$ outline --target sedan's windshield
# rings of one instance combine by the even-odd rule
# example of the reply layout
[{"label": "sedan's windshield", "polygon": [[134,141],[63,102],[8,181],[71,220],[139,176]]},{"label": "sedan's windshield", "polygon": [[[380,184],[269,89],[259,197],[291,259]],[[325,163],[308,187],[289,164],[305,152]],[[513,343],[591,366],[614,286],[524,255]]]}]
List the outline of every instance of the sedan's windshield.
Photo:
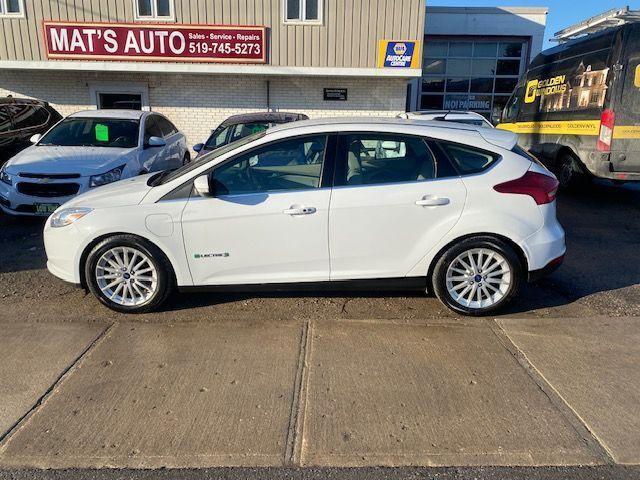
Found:
[{"label": "sedan's windshield", "polygon": [[83,118],[71,117],[65,119],[57,125],[41,139],[38,145],[55,146],[81,146],[104,147],[132,148],[138,146],[139,120],[133,120],[102,118]]},{"label": "sedan's windshield", "polygon": [[226,145],[196,159],[173,171],[168,170],[150,178],[147,184],[154,187],[170,182],[200,166],[204,163],[208,162],[237,148],[254,141],[264,136],[266,133],[265,130],[245,137],[233,143]]}]

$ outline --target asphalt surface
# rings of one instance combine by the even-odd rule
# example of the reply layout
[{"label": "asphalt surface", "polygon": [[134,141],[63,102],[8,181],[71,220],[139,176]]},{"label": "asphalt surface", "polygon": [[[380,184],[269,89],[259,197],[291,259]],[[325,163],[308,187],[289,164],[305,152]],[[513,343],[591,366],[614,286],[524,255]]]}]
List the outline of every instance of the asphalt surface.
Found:
[{"label": "asphalt surface", "polygon": [[[0,443],[8,454],[31,455],[25,465],[59,465],[53,470],[0,466],[0,479],[153,479],[178,478],[369,479],[640,479],[640,467],[607,463],[637,463],[638,424],[632,413],[637,401],[637,319],[640,315],[640,221],[640,188],[596,184],[586,192],[560,195],[557,214],[567,233],[568,251],[564,265],[548,278],[524,287],[515,302],[489,325],[485,319],[459,318],[434,298],[417,293],[357,292],[266,294],[176,294],[161,312],[127,317],[110,311],[83,291],[56,279],[46,272],[41,219],[14,219],[0,214],[0,320],[5,338],[4,353],[16,362],[5,363],[2,378],[24,377],[0,407]],[[271,379],[258,389],[276,402],[268,406],[285,430],[264,422],[251,436],[234,438],[237,445],[269,446],[269,438],[282,434],[273,456],[280,459],[279,448],[289,441],[295,411],[279,403],[283,390],[303,385],[303,391],[286,392],[285,398],[310,397],[305,432],[312,447],[300,463],[334,465],[330,467],[257,467],[147,469],[130,453],[139,443],[115,445],[121,468],[66,468],[75,453],[92,459],[103,445],[72,441],[102,435],[127,438],[126,431],[113,431],[114,406],[128,402],[155,409],[140,390],[153,383],[161,392],[182,391],[180,382],[200,389],[183,398],[173,396],[171,401],[189,408],[172,412],[189,437],[189,420],[197,409],[211,409],[197,397],[211,389],[233,406],[235,398],[249,398],[258,377],[223,378],[218,386],[200,387],[214,369],[242,374],[271,375],[283,383],[273,386]],[[388,439],[357,435],[375,424],[398,441],[418,447],[409,464],[450,464],[419,455],[433,448],[452,452],[451,459],[459,458],[461,445],[486,445],[489,451],[501,452],[500,435],[511,432],[497,463],[535,464],[539,467],[419,467],[373,468],[367,464],[408,464],[398,460]],[[404,409],[419,407],[424,400],[430,407],[427,418],[412,417],[449,445],[437,445],[423,435],[412,437],[403,420]],[[235,431],[233,415],[252,419],[251,406],[240,403],[222,417],[230,420],[220,431]],[[551,467],[530,457],[530,442],[545,456],[573,466]],[[491,409],[458,403],[471,387]],[[359,462],[339,460],[376,447],[385,453]],[[138,435],[147,421],[162,427],[164,421],[133,417],[128,428]],[[374,389],[366,382],[358,389],[364,371],[371,378],[394,387]],[[309,336],[308,358],[297,350],[299,331]],[[191,352],[207,352],[205,347],[192,348],[195,329],[198,341],[211,344],[211,352],[194,359]],[[103,392],[97,404],[87,410],[81,397]],[[394,407],[388,400],[398,391],[411,401]],[[60,430],[60,442],[43,434],[51,425]],[[205,447],[225,440],[225,436],[201,437]],[[327,411],[337,414],[338,432],[324,418]],[[204,429],[209,436],[220,425],[214,415]],[[155,359],[168,352],[174,364],[166,368]],[[458,422],[466,425],[462,444],[453,432]],[[365,421],[351,410],[356,399],[367,416]],[[104,430],[93,435],[88,424],[104,421]],[[478,420],[475,425],[451,415],[451,410]],[[295,363],[313,366],[306,374],[295,373]],[[161,440],[181,430],[173,428],[155,435]],[[590,454],[606,465],[578,466],[591,461]],[[524,407],[532,420],[515,420]],[[175,461],[177,467],[197,466],[199,462]],[[501,390],[508,393],[502,406],[500,396],[490,397]],[[250,387],[240,396],[231,389]],[[185,335],[172,327],[185,325]],[[498,343],[491,332],[503,337]]]},{"label": "asphalt surface", "polygon": [[[564,264],[557,272],[535,284],[525,285],[517,298],[501,315],[535,317],[640,316],[640,286],[638,279],[640,260],[637,247],[640,236],[640,188],[595,185],[586,192],[560,195],[557,213],[567,233],[568,252]],[[436,299],[416,293],[392,293],[376,291],[372,292],[262,294],[194,293],[175,295],[162,311],[135,317],[135,321],[151,322],[176,321],[213,321],[217,319],[249,320],[258,315],[262,319],[362,319],[381,318],[398,320],[452,318],[457,317]],[[132,320],[108,310],[83,291],[56,279],[46,271],[42,234],[43,219],[15,219],[0,214],[0,302],[6,318],[24,319],[25,315],[44,321],[48,318],[63,321],[101,319]]]}]

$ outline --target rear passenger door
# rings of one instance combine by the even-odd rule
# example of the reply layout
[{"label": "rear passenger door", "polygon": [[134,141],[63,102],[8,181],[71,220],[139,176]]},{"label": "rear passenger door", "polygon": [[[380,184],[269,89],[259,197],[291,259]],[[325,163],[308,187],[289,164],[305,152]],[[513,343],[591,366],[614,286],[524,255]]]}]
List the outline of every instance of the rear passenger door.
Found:
[{"label": "rear passenger door", "polygon": [[167,119],[159,115],[158,114],[155,118],[162,132],[163,137],[166,142],[165,153],[166,160],[168,167],[174,169],[180,167],[183,162],[185,148],[182,142],[182,137],[179,133],[177,128]]},{"label": "rear passenger door", "polygon": [[462,212],[466,195],[464,184],[446,159],[424,137],[382,133],[366,132],[340,135],[334,187],[331,198],[329,221],[329,242],[332,280],[404,277],[421,258],[425,256],[456,223]]}]

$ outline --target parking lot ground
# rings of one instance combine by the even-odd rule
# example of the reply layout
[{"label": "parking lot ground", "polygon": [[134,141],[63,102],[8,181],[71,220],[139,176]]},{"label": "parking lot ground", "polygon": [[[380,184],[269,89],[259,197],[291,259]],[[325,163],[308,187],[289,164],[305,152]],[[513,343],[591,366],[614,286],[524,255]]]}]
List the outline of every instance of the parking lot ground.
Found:
[{"label": "parking lot ground", "polygon": [[516,320],[504,319],[499,322],[509,337],[533,366],[560,395],[590,429],[617,463],[640,464],[640,318],[608,318],[596,317],[572,319],[522,319]]},{"label": "parking lot ground", "polygon": [[48,399],[1,448],[0,464],[41,467],[169,467],[235,465],[281,465],[284,461],[295,388],[301,329],[298,323],[223,323],[213,325],[115,325],[59,385]]},{"label": "parking lot ground", "polygon": [[106,325],[80,323],[71,325],[49,324],[18,323],[14,324],[3,324],[0,328],[0,344],[1,360],[0,375],[0,437],[14,426],[32,408],[57,380],[91,345],[105,329]]}]

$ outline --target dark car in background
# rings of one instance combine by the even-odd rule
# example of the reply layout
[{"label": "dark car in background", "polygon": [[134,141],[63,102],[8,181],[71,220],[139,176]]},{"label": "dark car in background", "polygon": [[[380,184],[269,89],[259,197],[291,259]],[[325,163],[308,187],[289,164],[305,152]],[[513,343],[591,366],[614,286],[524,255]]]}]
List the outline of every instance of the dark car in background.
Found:
[{"label": "dark car in background", "polygon": [[43,101],[10,97],[0,98],[0,165],[23,149],[31,145],[30,138],[36,134],[42,134],[47,131],[63,117],[47,103]]},{"label": "dark car in background", "polygon": [[259,112],[231,116],[220,124],[211,134],[205,143],[196,144],[193,148],[198,154],[198,156],[209,152],[247,136],[267,129],[275,125],[302,120],[307,120],[308,116],[300,113],[280,112]]}]

